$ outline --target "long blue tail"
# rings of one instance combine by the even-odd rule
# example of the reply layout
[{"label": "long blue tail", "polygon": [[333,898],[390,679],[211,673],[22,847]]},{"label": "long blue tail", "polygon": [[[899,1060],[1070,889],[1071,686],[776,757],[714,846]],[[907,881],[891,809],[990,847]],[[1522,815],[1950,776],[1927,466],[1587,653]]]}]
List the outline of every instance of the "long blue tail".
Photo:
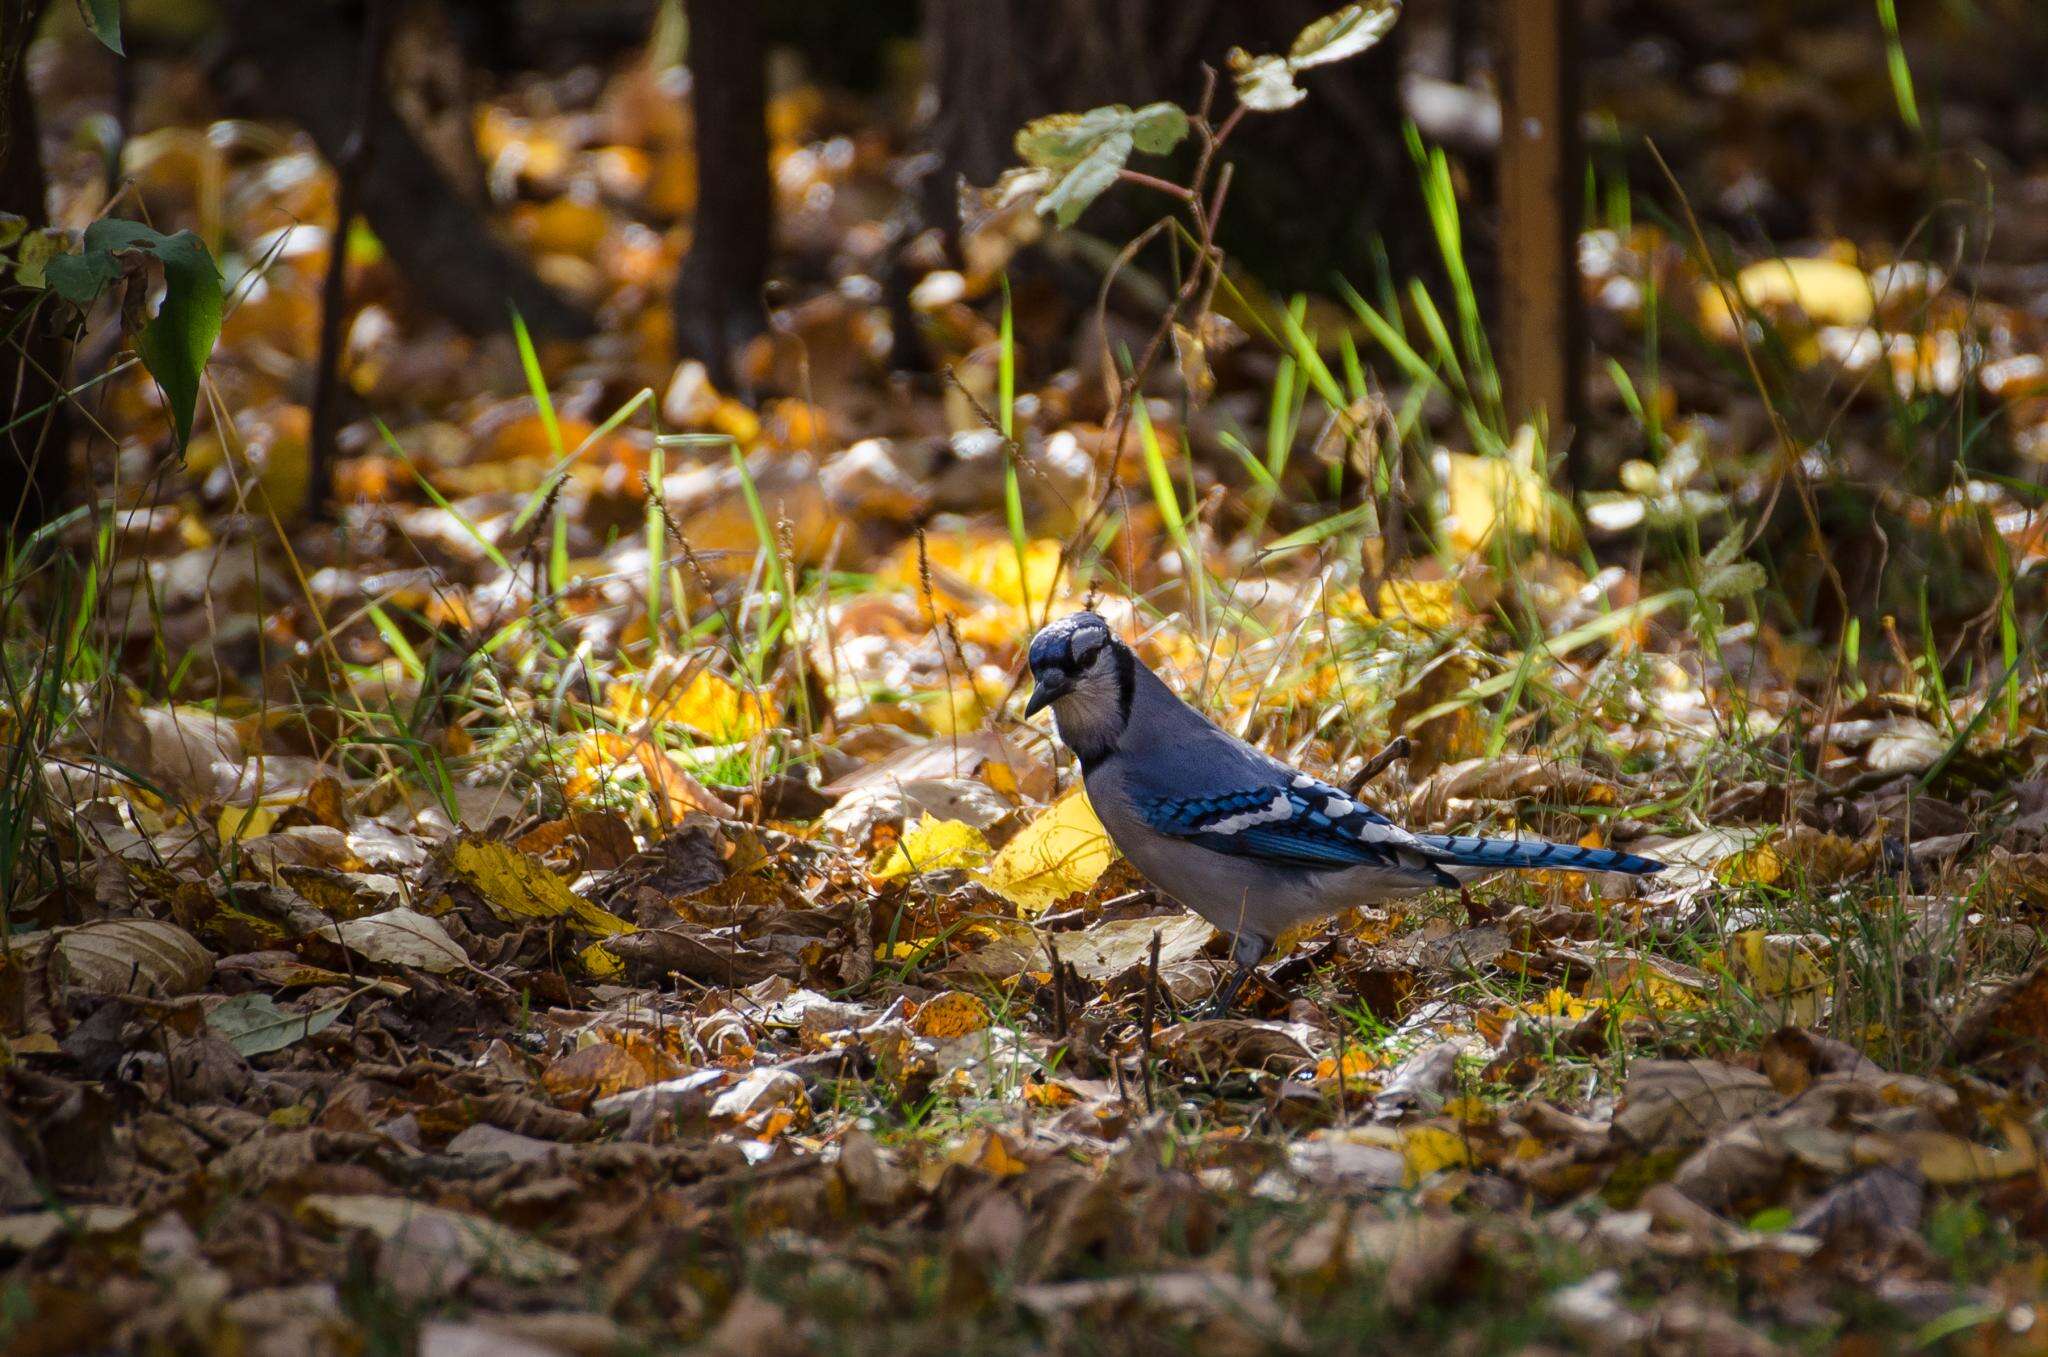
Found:
[{"label": "long blue tail", "polygon": [[1664,870],[1664,863],[1645,857],[1612,850],[1529,840],[1492,839],[1469,836],[1418,834],[1416,839],[1439,865],[1500,869],[1524,869],[1535,868],[1635,874],[1651,874]]}]

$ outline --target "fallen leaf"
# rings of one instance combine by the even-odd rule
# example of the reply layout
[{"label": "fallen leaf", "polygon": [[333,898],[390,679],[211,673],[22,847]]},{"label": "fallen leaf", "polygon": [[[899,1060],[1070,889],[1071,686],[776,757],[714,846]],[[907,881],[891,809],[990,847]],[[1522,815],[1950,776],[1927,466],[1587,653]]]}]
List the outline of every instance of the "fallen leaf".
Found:
[{"label": "fallen leaf", "polygon": [[510,922],[569,916],[580,929],[602,938],[632,932],[634,926],[577,894],[538,858],[497,840],[465,835],[452,843],[444,855],[450,877],[471,887],[496,914]]},{"label": "fallen leaf", "polygon": [[1118,854],[1082,789],[1075,788],[1030,822],[993,857],[983,875],[987,885],[1026,912],[1039,913],[1055,904],[1094,885]]},{"label": "fallen leaf", "polygon": [[361,918],[337,922],[331,927],[334,939],[368,960],[382,964],[406,966],[443,974],[466,968],[470,962],[466,953],[450,936],[438,920],[404,906]]},{"label": "fallen leaf", "polygon": [[346,1008],[347,1000],[307,1012],[294,1012],[283,1009],[266,994],[252,993],[235,996],[209,1010],[206,1017],[207,1025],[225,1037],[238,1053],[246,1057],[283,1049],[330,1026]]},{"label": "fallen leaf", "polygon": [[878,856],[869,873],[871,880],[878,883],[936,871],[979,868],[987,861],[992,850],[979,828],[965,822],[938,819],[926,812],[913,826],[907,826],[901,838]]},{"label": "fallen leaf", "polygon": [[1631,1065],[1621,1104],[1613,1119],[1614,1131],[1647,1153],[1699,1141],[1718,1127],[1767,1109],[1780,1097],[1764,1075],[1721,1062],[1695,1059],[1691,1060],[1641,1060]]},{"label": "fallen leaf", "polygon": [[100,993],[173,997],[198,990],[212,975],[213,957],[192,935],[175,924],[153,919],[111,919],[69,928],[15,935],[9,942],[14,949],[34,948],[53,935],[56,978],[78,988]]},{"label": "fallen leaf", "polygon": [[1698,298],[1701,324],[1724,343],[1735,340],[1738,314],[1737,297],[1743,307],[1780,315],[1796,310],[1816,325],[1860,326],[1870,323],[1877,303],[1868,276],[1856,266],[1828,258],[1785,258],[1761,261],[1744,267],[1737,275],[1732,293],[1726,284],[1702,283]]},{"label": "fallen leaf", "polygon": [[985,1003],[975,995],[960,991],[947,991],[921,1004],[911,1019],[911,1030],[921,1036],[936,1039],[947,1039],[968,1035],[985,1029],[991,1024],[991,1016]]},{"label": "fallen leaf", "polygon": [[446,1260],[511,1282],[537,1285],[561,1281],[579,1271],[579,1261],[494,1220],[421,1203],[399,1196],[315,1194],[300,1199],[299,1212],[339,1229],[362,1230],[383,1241],[404,1237],[416,1247],[423,1247],[431,1234],[431,1248]]}]

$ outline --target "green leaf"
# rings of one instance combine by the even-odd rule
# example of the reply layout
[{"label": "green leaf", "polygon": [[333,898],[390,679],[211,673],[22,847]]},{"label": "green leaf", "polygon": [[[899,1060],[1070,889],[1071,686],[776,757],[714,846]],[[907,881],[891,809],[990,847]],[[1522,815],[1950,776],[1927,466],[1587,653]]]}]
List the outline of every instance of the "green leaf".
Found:
[{"label": "green leaf", "polygon": [[1102,139],[1119,131],[1130,132],[1133,112],[1125,105],[1111,105],[1079,113],[1070,112],[1047,115],[1027,123],[1015,136],[1015,148],[1020,159],[1033,166],[1052,169],[1069,168],[1092,152]]},{"label": "green leaf", "polygon": [[234,997],[212,1009],[206,1016],[207,1025],[226,1039],[241,1056],[248,1057],[283,1049],[330,1026],[346,1008],[347,999],[307,1013],[284,1010],[268,995],[252,993]]},{"label": "green leaf", "polygon": [[1128,132],[1117,132],[1100,140],[1090,152],[1063,175],[1041,199],[1037,209],[1040,213],[1054,216],[1060,227],[1070,226],[1093,201],[1115,181],[1133,147],[1133,139]]},{"label": "green leaf", "polygon": [[[103,252],[59,255],[48,258],[41,268],[42,282],[66,300],[82,308],[89,306],[109,285],[121,276],[121,265],[111,254]],[[30,252],[25,243],[22,251],[21,280],[29,284]]]},{"label": "green leaf", "polygon": [[187,443],[197,403],[200,378],[221,328],[223,301],[221,277],[201,239],[189,230],[168,236],[139,223],[105,218],[86,228],[81,253],[52,259],[45,270],[49,286],[82,309],[123,274],[118,254],[135,249],[152,256],[162,265],[166,293],[156,315],[145,323],[135,342],[138,356],[165,392],[179,448]]},{"label": "green leaf", "polygon": [[1147,154],[1162,155],[1171,151],[1188,133],[1188,116],[1177,104],[1161,101],[1137,109],[1131,115],[1130,129],[1136,148]]},{"label": "green leaf", "polygon": [[121,0],[79,0],[81,15],[87,27],[100,42],[115,54],[125,56],[121,33]]},{"label": "green leaf", "polygon": [[188,229],[169,238],[156,250],[165,268],[166,294],[156,316],[146,324],[136,346],[141,359],[166,392],[180,449],[188,442],[196,406],[201,376],[222,326],[223,293],[220,275],[199,237]]},{"label": "green leaf", "polygon": [[1717,567],[1708,574],[1699,589],[1700,598],[1710,600],[1746,596],[1754,593],[1767,585],[1768,579],[1764,566],[1754,561],[1740,561]]},{"label": "green leaf", "polygon": [[1400,14],[1399,0],[1374,0],[1370,3],[1353,3],[1303,27],[1290,49],[1287,62],[1295,70],[1331,63],[1360,54],[1375,45],[1392,29]]},{"label": "green leaf", "polygon": [[1020,158],[1033,168],[1059,176],[1037,203],[1038,212],[1055,217],[1061,226],[1071,225],[1094,199],[1113,183],[1134,149],[1150,154],[1166,154],[1188,134],[1186,112],[1170,102],[1156,102],[1135,110],[1123,105],[1110,105],[1078,113],[1059,113],[1033,120],[1017,133],[1014,146]]}]

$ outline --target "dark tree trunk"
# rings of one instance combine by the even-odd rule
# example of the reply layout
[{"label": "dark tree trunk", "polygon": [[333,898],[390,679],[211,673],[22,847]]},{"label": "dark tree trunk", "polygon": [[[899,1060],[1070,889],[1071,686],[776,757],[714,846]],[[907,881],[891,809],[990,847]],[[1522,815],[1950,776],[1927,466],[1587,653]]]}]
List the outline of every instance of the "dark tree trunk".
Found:
[{"label": "dark tree trunk", "polygon": [[[1170,99],[1192,110],[1202,93],[1204,63],[1219,72],[1214,114],[1219,118],[1235,105],[1224,60],[1232,45],[1256,52],[1285,51],[1302,26],[1334,8],[1327,0],[1262,0],[1258,5],[1219,0],[927,0],[924,32],[937,95],[930,140],[940,162],[926,184],[926,217],[950,229],[957,225],[957,183],[987,185],[1017,160],[1011,143],[1019,125],[1044,113]],[[1296,109],[1248,117],[1226,150],[1236,174],[1221,233],[1226,250],[1276,286],[1326,288],[1336,271],[1365,286],[1373,235],[1382,233],[1397,266],[1424,244],[1416,177],[1400,141],[1399,26],[1374,51],[1303,77],[1310,98]],[[1083,228],[1112,237],[1126,235],[1159,212],[1159,201],[1112,193],[1083,218]]]},{"label": "dark tree trunk", "polygon": [[[374,99],[370,139],[378,149],[361,185],[360,211],[423,304],[467,331],[481,335],[505,328],[509,306],[517,309],[535,335],[578,338],[595,332],[594,319],[543,283],[523,259],[496,236],[480,210],[452,187],[384,91]],[[329,163],[340,161],[354,124],[364,16],[359,5],[265,0],[226,0],[224,29],[245,78],[240,93],[259,112],[296,121],[308,131]]]},{"label": "dark tree trunk", "polygon": [[[47,523],[62,506],[67,488],[64,402],[60,394],[66,347],[43,293],[8,284],[0,286],[0,422],[11,426],[0,437],[0,514],[5,514],[11,538]],[[32,230],[46,221],[46,181],[40,161],[37,126],[27,79],[26,51],[46,5],[45,0],[0,0],[0,85],[4,85],[4,118],[0,118],[0,211],[22,216]]]},{"label": "dark tree trunk", "polygon": [[720,382],[729,379],[738,350],[765,326],[762,290],[766,282],[772,244],[772,206],[765,113],[765,32],[757,0],[688,0],[689,64],[699,187],[693,235],[674,290],[675,332],[679,351],[702,360]]}]

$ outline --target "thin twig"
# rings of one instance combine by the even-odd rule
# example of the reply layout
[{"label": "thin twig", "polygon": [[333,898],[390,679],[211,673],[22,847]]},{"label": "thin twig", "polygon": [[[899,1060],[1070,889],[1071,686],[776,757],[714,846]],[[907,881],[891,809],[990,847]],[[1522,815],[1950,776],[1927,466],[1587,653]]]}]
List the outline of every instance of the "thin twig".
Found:
[{"label": "thin twig", "polygon": [[1144,1094],[1147,1114],[1154,1112],[1153,1067],[1153,1033],[1158,1005],[1160,985],[1159,964],[1161,945],[1161,931],[1154,929],[1149,948],[1146,983],[1141,1012],[1141,1053]]},{"label": "thin twig", "polygon": [[1412,741],[1405,735],[1397,738],[1366,762],[1347,784],[1347,792],[1353,796],[1394,762],[1408,758],[1412,751]]}]

